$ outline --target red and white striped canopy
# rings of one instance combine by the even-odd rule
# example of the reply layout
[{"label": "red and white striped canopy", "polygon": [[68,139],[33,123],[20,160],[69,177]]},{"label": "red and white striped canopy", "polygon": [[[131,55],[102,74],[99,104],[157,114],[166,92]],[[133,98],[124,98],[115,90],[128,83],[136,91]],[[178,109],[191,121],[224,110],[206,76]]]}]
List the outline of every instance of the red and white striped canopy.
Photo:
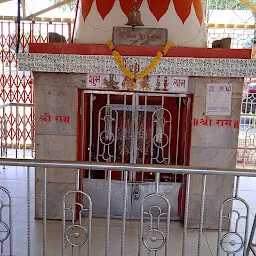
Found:
[{"label": "red and white striped canopy", "polygon": [[[164,16],[168,9],[171,1],[173,1],[176,12],[184,24],[191,12],[192,5],[193,5],[198,19],[199,23],[202,24],[203,18],[203,7],[202,0],[139,0],[137,1],[139,8],[143,1],[148,1],[149,8],[152,13],[158,21]],[[85,21],[91,10],[93,2],[96,1],[97,10],[104,21],[105,18],[113,8],[115,1],[120,1],[120,5],[123,12],[128,18],[130,12],[133,8],[134,0],[82,0],[82,14]]]}]

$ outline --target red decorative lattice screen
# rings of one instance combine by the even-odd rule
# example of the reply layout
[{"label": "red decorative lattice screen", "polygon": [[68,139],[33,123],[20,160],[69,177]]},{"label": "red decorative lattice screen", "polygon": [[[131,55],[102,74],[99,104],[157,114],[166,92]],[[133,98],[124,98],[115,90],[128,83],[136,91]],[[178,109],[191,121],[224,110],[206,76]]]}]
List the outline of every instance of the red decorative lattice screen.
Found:
[{"label": "red decorative lattice screen", "polygon": [[[25,72],[19,71],[16,53],[17,41],[17,25],[15,21],[0,21],[0,101],[0,105],[7,104],[9,105],[0,109],[1,118],[0,123],[0,131],[2,140],[2,144],[12,148],[29,148],[33,147],[34,137],[34,110],[32,105],[34,101],[34,96],[33,77],[31,72]],[[68,43],[71,38],[71,23],[34,22],[28,22],[21,22],[21,31],[19,49],[19,53],[29,52],[29,43],[47,43],[49,38],[48,37],[48,32],[55,32],[66,37]]]}]

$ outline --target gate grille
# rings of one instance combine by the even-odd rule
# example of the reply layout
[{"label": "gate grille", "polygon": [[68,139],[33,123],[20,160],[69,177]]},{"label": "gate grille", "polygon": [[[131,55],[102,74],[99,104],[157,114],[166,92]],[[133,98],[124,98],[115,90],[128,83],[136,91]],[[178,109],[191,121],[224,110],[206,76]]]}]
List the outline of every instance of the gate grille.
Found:
[{"label": "gate grille", "polygon": [[[34,102],[34,85],[32,73],[28,72],[19,71],[16,50],[17,40],[16,25],[16,21],[0,21],[0,100],[0,104],[18,103],[33,104]],[[26,141],[26,147],[31,147],[33,143],[34,131],[34,110],[29,109],[29,111],[18,110],[13,107],[9,107],[8,111],[5,111],[4,115],[7,129],[7,146],[13,148],[21,147],[22,141]],[[29,43],[46,43],[49,41],[48,34],[50,32],[55,32],[65,36],[68,42],[71,38],[71,23],[33,22],[21,22],[21,37],[19,48],[19,52],[28,52]]]}]

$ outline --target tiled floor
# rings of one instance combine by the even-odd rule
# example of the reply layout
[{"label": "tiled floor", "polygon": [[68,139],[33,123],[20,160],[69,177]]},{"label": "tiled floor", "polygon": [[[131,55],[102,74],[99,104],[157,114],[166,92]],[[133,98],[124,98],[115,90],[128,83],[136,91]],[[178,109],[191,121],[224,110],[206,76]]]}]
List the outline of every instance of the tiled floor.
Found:
[{"label": "tiled floor", "polygon": [[[27,256],[27,203],[27,169],[22,167],[6,167],[6,169],[0,168],[0,185],[6,188],[11,192],[13,200],[13,210],[12,214],[13,226],[13,244],[15,256]],[[61,255],[61,248],[62,234],[61,236],[62,225],[60,221],[47,221],[47,256],[52,256]],[[95,256],[105,255],[105,239],[106,227],[104,219],[93,219],[92,228],[92,255]],[[241,178],[239,195],[247,201],[251,207],[250,212],[250,227],[252,224],[254,215],[256,212],[256,178]],[[183,227],[180,222],[172,221],[170,225],[169,255],[177,256],[182,255]],[[31,256],[43,255],[43,226],[42,221],[35,220],[33,214],[31,224]],[[127,221],[126,225],[125,256],[137,255],[139,225],[137,221]],[[109,256],[120,256],[122,223],[118,220],[111,220],[110,239]],[[213,231],[204,230],[201,248],[201,256],[216,256],[217,232]],[[197,255],[198,241],[198,230],[188,230],[187,243],[187,256],[192,256]],[[77,250],[72,254],[71,250],[67,249],[65,255],[79,255]],[[34,213],[34,189],[32,189],[32,213]],[[4,255],[8,255],[8,245],[5,241],[4,246]],[[31,184],[34,184],[34,171],[31,169]],[[5,204],[7,198],[3,193],[0,196]],[[84,247],[80,255],[88,255]],[[162,256],[165,252],[161,251],[157,256]],[[144,250],[142,255],[150,255]],[[4,212],[2,217],[7,218],[7,214]],[[235,207],[240,211],[238,203]],[[241,252],[235,256],[242,256]],[[228,255],[222,252],[221,256]],[[28,157],[32,152],[27,152]],[[0,241],[1,239],[1,231],[0,233]],[[151,255],[155,255],[153,252]]]}]

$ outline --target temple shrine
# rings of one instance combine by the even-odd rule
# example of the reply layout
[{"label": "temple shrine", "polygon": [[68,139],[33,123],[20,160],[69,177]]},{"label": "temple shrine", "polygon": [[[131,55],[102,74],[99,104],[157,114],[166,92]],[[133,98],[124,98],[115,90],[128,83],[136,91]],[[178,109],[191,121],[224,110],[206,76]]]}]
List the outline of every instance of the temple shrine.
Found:
[{"label": "temple shrine", "polygon": [[[201,0],[83,0],[79,2],[75,25],[73,43],[69,44],[52,43],[48,44],[29,44],[29,54],[19,54],[19,70],[33,71],[35,83],[36,159],[145,164],[161,164],[177,166],[201,166],[225,168],[236,168],[236,160],[240,114],[244,77],[256,77],[255,60],[251,60],[251,49],[207,49],[204,9]],[[119,182],[128,179],[128,195],[127,216],[131,219],[138,219],[140,215],[140,207],[145,196],[154,192],[156,176],[151,173],[130,172],[126,178],[121,171],[114,171],[112,175],[111,218],[120,218],[123,208],[120,204],[124,183]],[[62,195],[76,187],[76,170],[54,171],[48,170],[48,192],[47,219],[61,219]],[[205,211],[205,228],[217,228],[219,207],[224,200],[233,194],[234,182],[233,178],[212,176],[207,179],[207,188]],[[90,194],[93,202],[93,216],[106,216],[108,180],[108,174],[92,170],[80,170],[80,189]],[[161,174],[160,178],[159,193],[169,200],[171,207],[170,220],[183,220],[186,175]],[[191,180],[189,219],[189,227],[195,227],[200,213],[201,180],[195,174]],[[36,218],[42,218],[42,192],[43,176],[39,169],[36,173]]]}]

